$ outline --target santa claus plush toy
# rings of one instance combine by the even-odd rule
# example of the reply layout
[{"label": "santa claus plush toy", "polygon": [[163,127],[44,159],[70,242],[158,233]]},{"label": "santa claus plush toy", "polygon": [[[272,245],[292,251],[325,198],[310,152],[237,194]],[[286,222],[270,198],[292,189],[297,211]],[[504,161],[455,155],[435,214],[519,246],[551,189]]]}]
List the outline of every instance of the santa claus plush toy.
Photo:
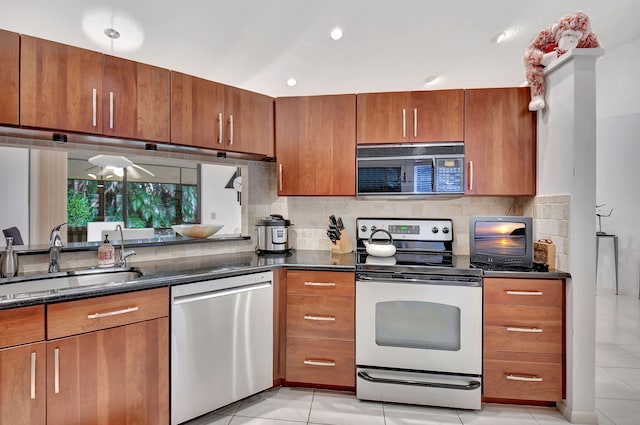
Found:
[{"label": "santa claus plush toy", "polygon": [[526,78],[531,88],[531,100],[529,104],[529,110],[534,111],[544,109],[545,105],[544,95],[545,91],[543,69],[556,59],[569,50],[576,48],[596,48],[600,46],[596,36],[591,32],[589,17],[584,13],[580,11],[562,17],[558,23],[541,30],[530,44],[524,55],[525,71]]}]

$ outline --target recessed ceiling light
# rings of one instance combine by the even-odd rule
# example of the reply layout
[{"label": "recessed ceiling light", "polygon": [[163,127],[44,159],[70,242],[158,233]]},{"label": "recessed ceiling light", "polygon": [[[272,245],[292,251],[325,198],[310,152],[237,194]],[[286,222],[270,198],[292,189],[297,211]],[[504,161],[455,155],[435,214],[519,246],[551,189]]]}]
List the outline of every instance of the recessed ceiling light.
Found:
[{"label": "recessed ceiling light", "polygon": [[120,33],[116,30],[112,28],[105,28],[104,30],[104,34],[109,38],[113,39],[117,39],[120,37]]},{"label": "recessed ceiling light", "polygon": [[338,28],[334,28],[331,32],[330,35],[333,40],[339,40],[343,37],[343,33],[342,29]]},{"label": "recessed ceiling light", "polygon": [[296,85],[297,83],[296,79],[292,78],[289,78],[286,83],[289,87],[292,87]]},{"label": "recessed ceiling light", "polygon": [[435,75],[431,75],[425,78],[424,86],[425,85],[429,85],[437,81],[439,77]]},{"label": "recessed ceiling light", "polygon": [[494,36],[492,40],[493,41],[497,44],[499,44],[506,40],[507,38],[507,32],[503,31]]}]

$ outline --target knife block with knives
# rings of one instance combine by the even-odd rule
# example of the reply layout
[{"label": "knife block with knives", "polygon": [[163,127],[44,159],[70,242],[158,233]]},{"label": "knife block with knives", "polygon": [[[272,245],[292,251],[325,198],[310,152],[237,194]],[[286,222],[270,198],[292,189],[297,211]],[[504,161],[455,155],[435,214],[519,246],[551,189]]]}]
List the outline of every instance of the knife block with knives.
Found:
[{"label": "knife block with knives", "polygon": [[337,254],[341,254],[353,252],[353,244],[345,230],[343,222],[341,218],[336,219],[334,215],[329,216],[329,227],[327,231],[327,234],[331,242],[331,252]]}]

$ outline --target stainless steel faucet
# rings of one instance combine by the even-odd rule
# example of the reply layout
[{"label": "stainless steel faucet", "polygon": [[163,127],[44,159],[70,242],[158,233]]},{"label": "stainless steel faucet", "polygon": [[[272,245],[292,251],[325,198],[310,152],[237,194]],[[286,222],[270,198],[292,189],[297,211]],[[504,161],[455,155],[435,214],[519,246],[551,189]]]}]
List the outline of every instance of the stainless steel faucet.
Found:
[{"label": "stainless steel faucet", "polygon": [[50,234],[49,243],[49,273],[60,272],[60,251],[64,244],[60,232],[60,228],[67,223],[62,223],[62,224],[55,226],[52,230]]},{"label": "stainless steel faucet", "polygon": [[124,245],[123,230],[119,223],[117,226],[116,224],[116,230],[120,232],[120,240],[121,244],[119,258],[117,264],[118,267],[126,267],[126,260],[128,257],[137,254],[132,250],[126,251]]}]

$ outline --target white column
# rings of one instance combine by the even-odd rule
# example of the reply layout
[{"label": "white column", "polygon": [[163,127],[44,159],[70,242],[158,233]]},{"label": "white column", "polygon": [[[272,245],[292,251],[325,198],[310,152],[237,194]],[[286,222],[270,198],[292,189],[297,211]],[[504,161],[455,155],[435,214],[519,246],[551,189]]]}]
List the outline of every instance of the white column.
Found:
[{"label": "white column", "polygon": [[546,96],[547,107],[538,114],[538,195],[570,194],[569,268],[572,278],[567,281],[566,304],[566,398],[560,407],[564,414],[572,423],[597,424],[598,420],[595,410],[595,299],[596,279],[595,268],[596,136],[595,67],[597,58],[604,53],[604,49],[576,49],[564,55],[545,70]]}]

